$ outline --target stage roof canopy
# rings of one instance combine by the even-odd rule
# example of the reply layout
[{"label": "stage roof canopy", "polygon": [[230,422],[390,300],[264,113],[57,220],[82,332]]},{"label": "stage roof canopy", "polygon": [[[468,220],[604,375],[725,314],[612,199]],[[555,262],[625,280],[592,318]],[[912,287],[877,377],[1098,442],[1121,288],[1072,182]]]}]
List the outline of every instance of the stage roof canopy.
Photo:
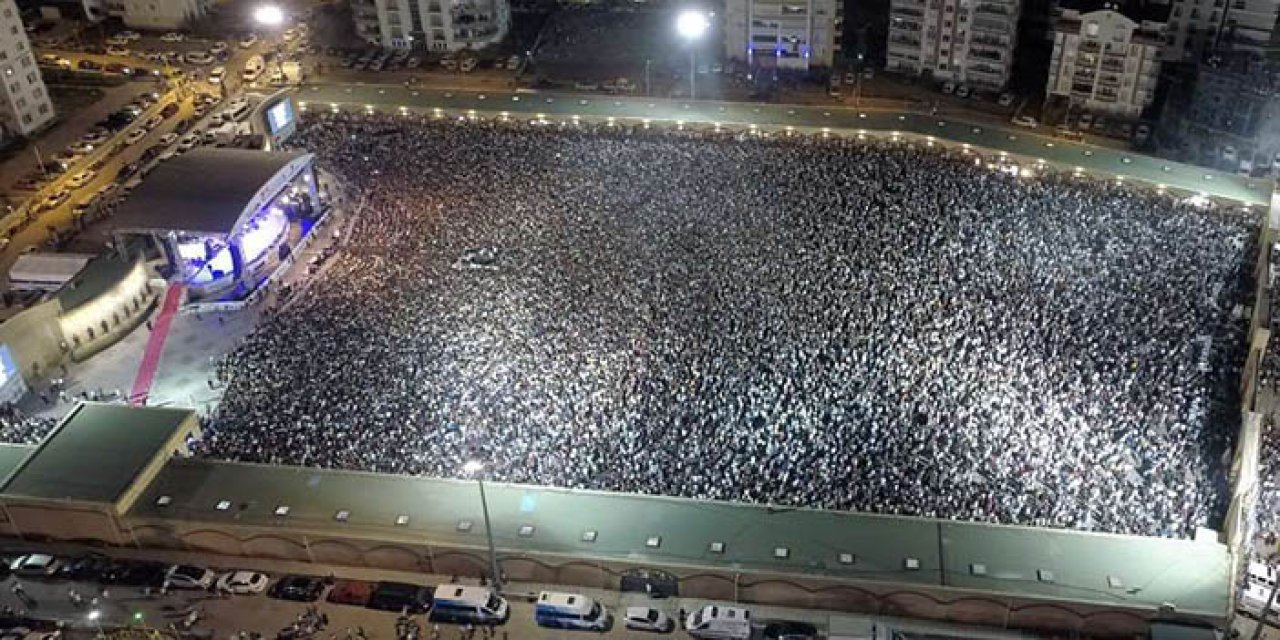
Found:
[{"label": "stage roof canopy", "polygon": [[225,236],[232,233],[290,179],[311,163],[312,155],[302,152],[273,152],[226,148],[198,147],[181,155],[159,163],[117,210],[114,222],[115,230],[125,232],[173,232]]}]

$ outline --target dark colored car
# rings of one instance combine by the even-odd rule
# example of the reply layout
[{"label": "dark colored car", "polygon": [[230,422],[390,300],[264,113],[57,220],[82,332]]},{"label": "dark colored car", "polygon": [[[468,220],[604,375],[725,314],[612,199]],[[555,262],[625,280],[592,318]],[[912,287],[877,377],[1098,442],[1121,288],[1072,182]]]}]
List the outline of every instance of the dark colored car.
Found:
[{"label": "dark colored car", "polygon": [[85,59],[86,60],[80,60],[77,64],[77,69],[84,71],[102,71],[102,65],[94,61]]},{"label": "dark colored car", "polygon": [[764,627],[763,636],[766,640],[816,640],[819,636],[817,628],[813,625],[808,623],[795,621],[774,621],[769,623]]},{"label": "dark colored car", "polygon": [[64,579],[79,581],[99,581],[112,565],[112,559],[100,554],[92,553],[68,560],[59,570],[59,575]]},{"label": "dark colored car", "polygon": [[163,585],[168,565],[156,562],[136,561],[125,561],[113,562],[102,575],[100,579],[103,584],[111,584],[142,587],[148,586],[158,588]]},{"label": "dark colored car", "polygon": [[379,582],[367,605],[369,608],[387,611],[399,611],[406,610],[410,613],[423,613],[431,607],[433,588],[413,584],[393,582]]},{"label": "dark colored car", "polygon": [[178,113],[179,109],[179,104],[171,102],[167,104],[161,109],[160,114],[162,117],[167,118],[171,117]]},{"label": "dark colored car", "polygon": [[313,602],[319,599],[325,587],[324,580],[316,576],[288,575],[279,580],[268,589],[268,596],[273,598],[301,602]]}]

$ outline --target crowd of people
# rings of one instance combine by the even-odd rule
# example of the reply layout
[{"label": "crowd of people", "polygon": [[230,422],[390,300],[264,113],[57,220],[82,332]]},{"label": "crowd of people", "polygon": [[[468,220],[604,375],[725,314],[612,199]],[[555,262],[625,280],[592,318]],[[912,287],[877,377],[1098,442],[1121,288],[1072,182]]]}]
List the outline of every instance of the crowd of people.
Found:
[{"label": "crowd of people", "polygon": [[465,460],[481,459],[491,480],[1176,537],[1219,522],[1226,480],[1223,467],[1239,425],[1237,390],[1247,320],[1240,313],[1258,221],[1240,211],[1204,208],[1115,185],[1048,173],[1032,179],[992,170],[971,154],[887,141],[662,131],[644,128],[459,121],[379,115],[311,114],[292,142],[309,150],[363,202],[342,250],[291,303],[271,315],[217,366],[226,391],[202,444],[202,454],[226,459],[434,476],[461,476]]}]

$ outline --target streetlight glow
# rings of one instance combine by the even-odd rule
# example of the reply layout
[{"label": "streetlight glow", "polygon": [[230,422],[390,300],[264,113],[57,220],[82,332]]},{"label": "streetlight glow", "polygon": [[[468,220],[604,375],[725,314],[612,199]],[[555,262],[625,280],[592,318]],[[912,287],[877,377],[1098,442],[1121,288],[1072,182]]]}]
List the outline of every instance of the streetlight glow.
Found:
[{"label": "streetlight glow", "polygon": [[703,35],[710,25],[707,16],[700,11],[692,10],[682,12],[678,17],[676,26],[678,33],[683,37],[689,40],[693,40],[699,38]]},{"label": "streetlight glow", "polygon": [[269,4],[260,6],[255,9],[253,16],[255,21],[262,25],[272,27],[280,25],[284,22],[284,15],[283,11],[279,6]]}]

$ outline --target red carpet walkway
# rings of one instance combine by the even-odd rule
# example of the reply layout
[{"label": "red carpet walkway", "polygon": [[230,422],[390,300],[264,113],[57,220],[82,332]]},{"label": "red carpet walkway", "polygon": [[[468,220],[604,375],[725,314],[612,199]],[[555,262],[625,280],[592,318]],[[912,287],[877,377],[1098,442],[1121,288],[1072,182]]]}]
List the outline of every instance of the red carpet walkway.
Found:
[{"label": "red carpet walkway", "polygon": [[156,374],[173,317],[181,302],[185,287],[179,284],[169,285],[160,310],[155,319],[129,399],[130,403],[136,405],[145,405]]}]

